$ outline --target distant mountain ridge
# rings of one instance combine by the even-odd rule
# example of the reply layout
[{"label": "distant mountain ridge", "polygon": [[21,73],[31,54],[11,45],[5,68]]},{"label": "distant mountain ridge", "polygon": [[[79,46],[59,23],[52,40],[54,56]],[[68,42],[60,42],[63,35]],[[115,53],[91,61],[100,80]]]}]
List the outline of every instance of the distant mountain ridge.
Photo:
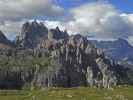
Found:
[{"label": "distant mountain ridge", "polygon": [[[45,40],[49,39],[52,41],[50,42],[55,42],[57,40],[64,39],[64,38],[68,38],[69,36],[66,30],[65,31],[61,31],[58,26],[54,29],[49,29],[41,22],[34,21],[32,22],[27,22],[22,25],[22,27],[21,31],[18,35],[15,41],[16,41],[16,45],[18,48],[18,46],[26,48],[35,48],[39,46],[44,46],[45,42]],[[105,41],[89,40],[90,41],[94,44],[95,44],[97,48],[100,48],[104,50],[105,54],[106,55],[111,58],[117,61],[121,61],[125,60],[133,63],[133,47],[126,41],[128,40],[121,39],[117,39],[119,40],[109,41]],[[8,48],[15,47],[14,43],[7,39],[3,32],[1,30],[0,32],[0,48]],[[55,40],[53,40],[54,38]],[[49,41],[48,42],[49,44]]]},{"label": "distant mountain ridge", "polygon": [[91,40],[92,43],[96,45],[96,47],[103,49],[106,55],[112,58],[117,61],[121,61],[125,60],[133,63],[133,47],[129,44],[127,40],[121,39],[117,39],[119,40],[109,41],[103,41]]}]

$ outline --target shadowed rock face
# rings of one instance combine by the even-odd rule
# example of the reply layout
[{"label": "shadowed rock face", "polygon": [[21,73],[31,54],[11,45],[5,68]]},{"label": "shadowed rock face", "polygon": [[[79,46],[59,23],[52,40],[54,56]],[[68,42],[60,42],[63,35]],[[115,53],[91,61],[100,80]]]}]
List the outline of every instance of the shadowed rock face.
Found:
[{"label": "shadowed rock face", "polygon": [[58,40],[61,39],[68,37],[68,35],[66,31],[62,32],[64,31],[59,31],[61,30],[57,27],[56,29],[52,29],[48,30],[48,29],[43,23],[39,23],[35,21],[31,22],[28,22],[24,24],[23,25],[21,32],[17,37],[17,41],[16,39],[18,45],[25,48],[35,48],[43,41],[44,41],[49,38],[49,39],[53,39],[53,38]]},{"label": "shadowed rock face", "polygon": [[24,24],[23,25],[20,35],[17,37],[17,40],[18,44],[22,46],[22,47],[29,48],[35,48],[36,47],[39,42],[40,44],[40,40],[41,42],[42,40],[47,38],[48,30],[42,23],[38,23],[35,21],[33,22],[28,22]]},{"label": "shadowed rock face", "polygon": [[67,31],[60,31],[59,27],[56,27],[56,29],[50,29],[48,35],[49,40],[50,39],[54,39],[58,40],[61,39],[68,38],[68,34]]}]

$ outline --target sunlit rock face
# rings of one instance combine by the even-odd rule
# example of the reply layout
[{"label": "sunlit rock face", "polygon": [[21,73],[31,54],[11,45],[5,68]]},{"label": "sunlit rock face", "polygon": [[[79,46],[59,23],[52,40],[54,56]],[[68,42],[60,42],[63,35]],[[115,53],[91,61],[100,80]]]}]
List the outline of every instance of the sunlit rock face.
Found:
[{"label": "sunlit rock face", "polygon": [[81,36],[82,35],[73,35],[75,36],[70,36],[69,38],[61,40],[55,43],[49,45],[51,45],[52,46],[48,46],[50,51],[50,56],[51,54],[52,59],[56,59],[54,65],[52,66],[57,66],[53,68],[55,69],[49,69],[52,70],[47,72],[49,73],[42,74],[44,73],[38,75],[37,80],[37,84],[45,83],[41,85],[50,87],[55,86],[69,87],[84,86],[92,86],[103,87],[108,88],[117,84],[117,78],[115,69],[115,65],[112,63],[106,58],[105,57],[103,51],[100,49],[98,49],[89,42],[86,38]]}]

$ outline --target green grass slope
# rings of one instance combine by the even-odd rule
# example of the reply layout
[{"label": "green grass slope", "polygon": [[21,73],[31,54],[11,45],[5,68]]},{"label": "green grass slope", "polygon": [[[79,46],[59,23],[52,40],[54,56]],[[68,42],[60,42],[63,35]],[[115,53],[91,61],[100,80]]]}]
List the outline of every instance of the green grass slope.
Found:
[{"label": "green grass slope", "polygon": [[75,88],[63,88],[49,89],[33,90],[32,91],[26,90],[10,90],[0,91],[0,100],[133,100],[133,86],[120,86],[122,87],[117,87],[113,89],[101,89],[85,87]]}]

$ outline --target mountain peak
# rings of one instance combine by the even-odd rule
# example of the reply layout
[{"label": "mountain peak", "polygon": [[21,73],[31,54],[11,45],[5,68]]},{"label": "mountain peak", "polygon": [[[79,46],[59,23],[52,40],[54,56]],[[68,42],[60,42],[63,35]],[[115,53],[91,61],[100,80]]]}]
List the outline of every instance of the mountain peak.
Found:
[{"label": "mountain peak", "polygon": [[100,48],[104,49],[106,55],[112,58],[117,61],[120,61],[126,58],[128,58],[128,62],[129,61],[133,62],[133,54],[132,56],[133,52],[133,47],[129,44],[127,40],[120,38],[114,41],[102,41],[100,42],[96,41],[92,41],[94,45],[95,44],[98,48]]},{"label": "mountain peak", "polygon": [[59,27],[57,25],[56,30],[59,31],[60,31]]},{"label": "mountain peak", "polygon": [[47,27],[45,27],[43,23],[39,23],[36,21],[35,21],[31,22],[32,23],[28,22],[24,23],[22,27],[21,32],[19,35],[17,40],[19,41],[19,45],[21,45],[23,47],[32,48],[36,47],[39,42],[43,39],[46,39],[47,37],[48,31]]},{"label": "mountain peak", "polygon": [[58,26],[54,29],[50,29],[48,35],[49,39],[51,39],[52,38],[57,40],[67,38],[68,36],[68,35],[67,31],[61,31]]},{"label": "mountain peak", "polygon": [[35,20],[36,21],[28,22],[24,23],[22,27],[21,32],[17,38],[17,42],[19,46],[29,48],[34,48],[38,46],[42,41],[49,39],[55,39],[57,40],[62,39],[68,37],[68,35],[67,31],[61,31],[58,26],[54,29],[48,29],[42,22],[38,22]]}]

